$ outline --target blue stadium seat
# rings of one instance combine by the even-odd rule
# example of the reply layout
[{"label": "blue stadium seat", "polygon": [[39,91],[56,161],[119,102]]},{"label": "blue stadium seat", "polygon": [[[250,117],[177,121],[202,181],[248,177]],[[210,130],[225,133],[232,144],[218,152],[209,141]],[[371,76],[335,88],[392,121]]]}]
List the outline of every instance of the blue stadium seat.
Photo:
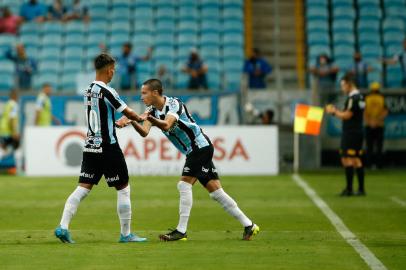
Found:
[{"label": "blue stadium seat", "polygon": [[226,8],[232,7],[233,8],[238,8],[243,9],[244,5],[244,1],[242,0],[223,0],[223,7]]},{"label": "blue stadium seat", "polygon": [[97,44],[97,46],[88,46],[86,52],[86,57],[88,61],[93,61],[97,55],[101,53],[101,49],[100,49]]},{"label": "blue stadium seat", "polygon": [[355,51],[354,46],[345,45],[341,45],[339,46],[335,46],[334,49],[334,59],[345,58],[347,58],[352,59],[354,52]]},{"label": "blue stadium seat", "polygon": [[308,60],[311,62],[315,60],[318,56],[322,54],[327,54],[328,56],[332,56],[330,46],[325,44],[326,45],[314,45],[310,46],[309,51]]},{"label": "blue stadium seat", "polygon": [[338,58],[334,60],[335,67],[336,65],[340,70],[345,72],[345,71],[349,70],[349,69],[353,63],[353,62],[352,58],[345,57],[343,58]]},{"label": "blue stadium seat", "polygon": [[38,70],[40,74],[59,74],[60,71],[62,67],[59,60],[47,60],[46,58],[42,58],[38,65]]},{"label": "blue stadium seat", "polygon": [[131,28],[128,20],[120,20],[118,21],[114,20],[113,22],[112,20],[110,31],[115,34],[124,34],[129,35],[131,31]]},{"label": "blue stadium seat", "polygon": [[64,73],[61,78],[60,83],[59,81],[59,86],[58,88],[62,90],[69,90],[73,92],[75,92],[77,87],[76,80],[77,74],[71,73]]},{"label": "blue stadium seat", "polygon": [[221,89],[222,87],[222,78],[221,73],[217,72],[211,72],[209,67],[209,70],[207,74],[207,78],[208,88],[212,90],[217,91]]},{"label": "blue stadium seat", "polygon": [[154,72],[154,67],[152,63],[152,61],[139,61],[137,64],[136,70],[139,72],[150,73]]},{"label": "blue stadium seat", "polygon": [[334,20],[340,20],[338,19],[349,20],[354,20],[355,18],[355,11],[353,7],[346,7],[342,6],[344,7],[338,7],[333,9],[333,16]]},{"label": "blue stadium seat", "polygon": [[151,73],[155,75],[158,70],[160,67],[161,66],[165,66],[167,70],[168,73],[172,75],[175,71],[176,70],[176,66],[174,61],[169,59],[162,59],[164,60],[155,61],[152,72]]},{"label": "blue stadium seat", "polygon": [[402,19],[394,18],[388,18],[384,20],[382,24],[382,29],[384,33],[389,32],[403,32],[405,29],[404,22]]},{"label": "blue stadium seat", "polygon": [[131,7],[130,5],[131,1],[125,0],[113,0],[115,1],[111,1],[112,7],[114,9],[121,8],[128,9],[128,11]]},{"label": "blue stadium seat", "polygon": [[331,0],[332,8],[335,9],[333,8],[343,7],[347,8],[349,7],[353,7],[353,0]]},{"label": "blue stadium seat", "polygon": [[374,7],[370,7],[366,6],[368,7],[362,7],[359,11],[359,19],[362,20],[380,20],[382,17],[382,13],[381,9],[378,9]]},{"label": "blue stadium seat", "polygon": [[330,41],[330,37],[329,37],[328,33],[308,33],[307,38],[307,43],[312,46],[315,45],[329,45]]},{"label": "blue stadium seat", "polygon": [[146,45],[138,44],[134,44],[133,48],[132,52],[133,50],[134,55],[139,56],[143,56],[147,55],[148,51],[150,46]]},{"label": "blue stadium seat", "polygon": [[6,92],[7,91],[11,90],[14,86],[14,77],[12,74],[0,73],[0,91]]},{"label": "blue stadium seat", "polygon": [[162,8],[158,8],[156,12],[156,18],[165,19],[175,19],[177,15],[174,8],[164,7]]},{"label": "blue stadium seat", "polygon": [[54,61],[59,60],[59,59],[61,55],[60,48],[56,47],[48,47],[48,46],[42,48],[38,56],[41,61],[47,60],[51,60]]},{"label": "blue stadium seat", "polygon": [[215,33],[202,33],[201,35],[200,42],[201,46],[211,46],[211,45],[215,46],[219,46],[220,42],[220,35]]},{"label": "blue stadium seat", "polygon": [[357,0],[357,3],[359,8],[366,7],[374,7],[379,8],[380,4],[380,0]]},{"label": "blue stadium seat", "polygon": [[155,43],[153,43],[157,46],[172,46],[175,44],[174,39],[174,35],[171,33],[158,33],[155,37]]},{"label": "blue stadium seat", "polygon": [[200,54],[202,59],[207,60],[219,60],[221,55],[220,52],[220,48],[217,46],[205,46],[203,44],[199,51]]},{"label": "blue stadium seat", "polygon": [[402,32],[384,32],[383,35],[384,46],[388,46],[393,45],[402,44],[402,43],[404,39],[404,33]]},{"label": "blue stadium seat", "polygon": [[402,50],[402,46],[400,45],[389,45],[384,48],[385,52],[385,56],[389,58],[394,56],[396,54],[400,53]]},{"label": "blue stadium seat", "polygon": [[322,32],[327,33],[329,30],[329,25],[327,20],[312,20],[308,22],[307,23],[307,31],[312,32]]},{"label": "blue stadium seat", "polygon": [[358,29],[358,33],[366,32],[370,32],[375,33],[379,31],[380,31],[380,21],[378,20],[366,19],[362,19],[364,20],[359,20],[358,23],[357,27]]},{"label": "blue stadium seat", "polygon": [[81,34],[86,32],[86,26],[83,22],[75,21],[74,22],[70,22],[66,24],[64,28],[65,34]]},{"label": "blue stadium seat", "polygon": [[154,40],[152,35],[148,34],[136,34],[132,37],[131,41],[134,46],[149,46],[147,47],[154,45]]},{"label": "blue stadium seat", "polygon": [[[155,30],[155,26],[152,20],[136,20],[134,24],[134,34],[150,34],[154,32]],[[160,21],[158,21],[157,24],[157,31],[159,31],[158,28]]]},{"label": "blue stadium seat", "polygon": [[31,34],[27,33],[23,35],[20,35],[19,42],[20,43],[24,44],[25,47],[38,47],[39,43],[40,45],[40,40],[39,36],[35,33]]},{"label": "blue stadium seat", "polygon": [[230,19],[228,20],[224,20],[223,25],[223,32],[236,33],[238,33],[243,34],[244,30],[243,20],[238,20]]},{"label": "blue stadium seat", "polygon": [[10,75],[14,74],[15,69],[15,65],[14,62],[11,61],[6,59],[7,60],[4,60],[0,61],[0,73],[8,74]]},{"label": "blue stadium seat", "polygon": [[201,18],[204,19],[209,20],[207,19],[218,20],[221,18],[220,13],[220,9],[217,7],[203,7],[201,10]]},{"label": "blue stadium seat", "polygon": [[240,61],[244,61],[244,52],[242,47],[236,46],[230,46],[228,47],[224,47],[223,50],[223,58],[226,59],[235,59]]},{"label": "blue stadium seat", "polygon": [[29,46],[25,47],[26,54],[35,58],[38,56],[39,52],[39,50],[37,46]]},{"label": "blue stadium seat", "polygon": [[200,4],[202,8],[213,7],[217,7],[218,9],[219,5],[219,1],[217,0],[200,0]]},{"label": "blue stadium seat", "polygon": [[221,26],[218,20],[202,20],[201,25],[201,33],[218,33]]},{"label": "blue stadium seat", "polygon": [[364,59],[378,59],[382,57],[382,47],[380,46],[369,45],[365,45],[360,47],[360,51]]},{"label": "blue stadium seat", "polygon": [[176,2],[176,1],[160,0],[155,0],[155,3],[158,8],[174,8],[177,3]]},{"label": "blue stadium seat", "polygon": [[224,68],[224,72],[230,72],[237,71],[241,72],[243,68],[243,61],[236,59],[224,59],[223,66]]},{"label": "blue stadium seat", "polygon": [[181,21],[179,22],[178,31],[180,33],[185,33],[196,34],[198,31],[198,27],[197,22],[193,21]]},{"label": "blue stadium seat", "polygon": [[175,52],[173,47],[171,46],[160,46],[154,49],[153,58],[156,60],[162,61],[164,60],[168,60],[168,59],[172,61],[175,57]]},{"label": "blue stadium seat", "polygon": [[224,46],[231,45],[243,46],[243,36],[239,34],[231,33],[225,33],[223,36],[223,44]]},{"label": "blue stadium seat", "polygon": [[89,22],[88,29],[88,33],[91,34],[96,33],[101,34],[99,33],[104,33],[108,32],[106,30],[109,26],[108,22],[105,20],[101,20],[103,21],[93,21]]},{"label": "blue stadium seat", "polygon": [[399,64],[398,65],[392,66],[388,66],[386,70],[386,86],[390,88],[398,88],[402,87],[402,83],[403,73],[401,68]]},{"label": "blue stadium seat", "polygon": [[108,15],[110,14],[108,8],[107,10],[107,5],[106,7],[102,6],[92,6],[89,10],[89,15],[92,21],[92,22],[97,21],[104,21],[109,17]]},{"label": "blue stadium seat", "polygon": [[151,78],[152,74],[156,74],[153,72],[154,73],[146,72],[137,72],[136,75],[136,84],[138,88],[140,88],[142,83],[147,80]]},{"label": "blue stadium seat", "polygon": [[105,44],[107,47],[107,43],[108,41],[106,33],[101,32],[99,33],[89,33],[87,39],[87,46],[98,46],[101,44]]},{"label": "blue stadium seat", "polygon": [[381,41],[381,39],[380,32],[361,32],[358,37],[358,42],[360,46],[367,45],[380,45]]},{"label": "blue stadium seat", "polygon": [[31,34],[37,34],[38,31],[39,33],[39,25],[37,23],[31,22],[25,22],[20,26],[19,31],[20,35]]},{"label": "blue stadium seat", "polygon": [[84,50],[80,47],[81,48],[75,47],[67,47],[63,52],[63,57],[64,59],[75,60],[80,60],[84,59]]},{"label": "blue stadium seat", "polygon": [[338,19],[333,21],[333,31],[334,33],[345,32],[353,32],[354,30],[354,24],[352,20],[342,19]]},{"label": "blue stadium seat", "polygon": [[306,12],[306,16],[308,21],[315,20],[328,20],[329,16],[328,13],[328,9],[325,7],[311,6],[307,8]]},{"label": "blue stadium seat", "polygon": [[0,36],[0,51],[4,51],[9,49],[13,47],[17,44],[17,37],[14,35],[3,34],[1,35]]},{"label": "blue stadium seat", "polygon": [[234,91],[239,90],[241,86],[241,81],[242,73],[241,71],[237,71],[235,72],[228,72],[224,74],[225,85],[225,89],[228,90]]},{"label": "blue stadium seat", "polygon": [[378,82],[382,84],[380,85],[384,85],[382,83],[382,73],[381,71],[377,71],[373,70],[374,71],[369,72],[367,76],[368,82],[368,84],[371,84],[373,82]]},{"label": "blue stadium seat", "polygon": [[110,17],[112,22],[119,21],[129,21],[131,17],[131,10],[127,8],[114,8],[110,13]]},{"label": "blue stadium seat", "polygon": [[78,47],[82,48],[83,46],[83,41],[85,38],[85,36],[81,33],[70,33],[65,36],[65,40],[64,43],[65,47]]},{"label": "blue stadium seat", "polygon": [[193,21],[197,21],[199,17],[198,10],[196,7],[190,6],[184,6],[180,5],[179,8],[179,17],[180,21],[186,21],[184,20]]},{"label": "blue stadium seat", "polygon": [[125,43],[130,41],[130,37],[129,34],[119,33],[118,34],[112,33],[110,36],[109,42],[109,46],[111,47],[116,46],[121,46]]},{"label": "blue stadium seat", "polygon": [[152,8],[148,7],[144,7],[140,8],[136,8],[132,17],[136,19],[138,21],[145,20],[149,20],[152,18],[154,18],[154,11]]},{"label": "blue stadium seat", "polygon": [[188,75],[182,72],[177,72],[175,75],[175,88],[178,89],[186,89],[188,87],[189,77]]},{"label": "blue stadium seat", "polygon": [[47,35],[43,35],[41,42],[42,47],[51,47],[58,48],[62,47],[63,43],[63,40],[61,35],[59,34],[45,34]]},{"label": "blue stadium seat", "polygon": [[355,43],[355,38],[353,33],[351,32],[342,32],[340,33],[335,33],[333,34],[333,38],[334,46],[341,45],[354,45]]},{"label": "blue stadium seat", "polygon": [[228,8],[224,8],[223,11],[223,18],[224,20],[229,19],[243,20],[244,15],[243,14],[243,10],[240,8],[235,8],[232,7]]},{"label": "blue stadium seat", "polygon": [[178,46],[178,49],[176,51],[176,58],[177,60],[183,62],[181,63],[186,62],[190,55],[190,52],[192,48],[188,46]]},{"label": "blue stadium seat", "polygon": [[63,33],[63,26],[61,23],[49,22],[45,22],[41,25],[40,30],[42,33],[43,34],[59,34],[59,35]]},{"label": "blue stadium seat", "polygon": [[177,39],[177,44],[180,46],[193,47],[197,46],[198,42],[198,39],[196,34],[190,33],[179,33]]},{"label": "blue stadium seat", "polygon": [[44,83],[48,83],[51,84],[54,89],[58,89],[59,85],[59,75],[55,73],[43,73],[45,74],[40,73],[33,77],[33,83],[34,89],[40,89]]},{"label": "blue stadium seat", "polygon": [[133,6],[135,9],[146,8],[152,8],[153,6],[153,2],[149,0],[135,0],[137,1],[133,1]]},{"label": "blue stadium seat", "polygon": [[108,1],[102,0],[88,0],[88,4],[90,7],[90,9],[98,8],[102,7],[100,8],[106,8],[107,10],[108,6]]},{"label": "blue stadium seat", "polygon": [[162,33],[175,32],[176,28],[176,25],[175,20],[171,19],[165,19],[163,20],[161,19],[156,22],[156,33]]},{"label": "blue stadium seat", "polygon": [[71,73],[75,74],[81,71],[82,71],[82,60],[77,58],[76,59],[66,58],[65,58],[63,65],[63,72],[66,73]]}]

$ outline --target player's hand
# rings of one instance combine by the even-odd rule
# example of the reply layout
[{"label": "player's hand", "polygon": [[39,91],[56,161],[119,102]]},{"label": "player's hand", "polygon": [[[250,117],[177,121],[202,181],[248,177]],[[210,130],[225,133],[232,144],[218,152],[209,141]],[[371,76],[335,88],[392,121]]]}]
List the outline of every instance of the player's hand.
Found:
[{"label": "player's hand", "polygon": [[332,104],[328,104],[328,106],[327,104],[325,108],[326,112],[326,113],[330,114],[334,114],[336,111],[336,107]]},{"label": "player's hand", "polygon": [[128,126],[131,122],[131,120],[124,116],[122,117],[118,120],[115,123],[116,127],[121,128]]}]

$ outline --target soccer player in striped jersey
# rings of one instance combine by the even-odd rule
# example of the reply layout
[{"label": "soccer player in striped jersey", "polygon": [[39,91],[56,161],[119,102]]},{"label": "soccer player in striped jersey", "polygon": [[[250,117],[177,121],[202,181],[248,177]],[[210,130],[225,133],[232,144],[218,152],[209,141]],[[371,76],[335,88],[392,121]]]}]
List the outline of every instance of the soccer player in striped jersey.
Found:
[{"label": "soccer player in striped jersey", "polygon": [[131,208],[129,180],[127,166],[124,157],[117,140],[114,123],[115,119],[115,111],[123,114],[128,118],[137,121],[141,120],[140,116],[127,106],[121,99],[115,90],[107,85],[113,78],[115,71],[115,60],[109,55],[103,53],[96,57],[94,64],[96,71],[96,79],[92,82],[84,93],[84,103],[88,126],[79,181],[79,185],[69,197],[66,202],[60,224],[55,231],[55,236],[65,243],[74,243],[68,229],[71,220],[75,213],[80,203],[89,193],[94,185],[97,185],[103,174],[109,187],[114,187],[117,191],[117,210],[120,222],[121,230],[119,242],[141,242],[146,241],[146,238],[139,237],[135,234],[131,233],[130,227],[131,221]]},{"label": "soccer player in striped jersey", "polygon": [[227,212],[240,222],[244,228],[243,237],[244,240],[249,240],[259,232],[259,227],[250,220],[240,209],[235,201],[223,190],[215,167],[212,161],[214,148],[210,140],[196,123],[188,111],[186,106],[177,98],[164,96],[161,81],[157,79],[150,79],[143,83],[141,90],[141,97],[145,105],[149,106],[146,114],[143,114],[144,122],[140,124],[136,121],[129,120],[124,117],[116,122],[117,126],[122,127],[131,123],[137,132],[143,137],[147,136],[152,126],[158,127],[181,153],[186,154],[186,160],[181,178],[177,185],[180,196],[179,213],[179,223],[175,230],[159,236],[162,241],[166,241],[187,240],[187,226],[193,201],[192,196],[192,186],[197,180],[207,189],[211,198],[219,203],[224,209]]}]

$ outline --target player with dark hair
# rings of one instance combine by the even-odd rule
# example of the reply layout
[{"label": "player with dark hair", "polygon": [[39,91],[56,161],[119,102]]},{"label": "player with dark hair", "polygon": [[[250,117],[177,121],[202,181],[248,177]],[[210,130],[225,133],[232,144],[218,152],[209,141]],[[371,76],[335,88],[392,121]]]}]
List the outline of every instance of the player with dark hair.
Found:
[{"label": "player with dark hair", "polygon": [[343,196],[349,196],[353,195],[353,190],[352,186],[354,171],[355,169],[359,183],[357,195],[361,196],[365,195],[364,180],[364,166],[361,158],[363,152],[362,148],[363,140],[363,113],[365,105],[364,99],[355,85],[354,79],[351,74],[347,74],[340,80],[341,89],[347,96],[345,103],[344,110],[338,110],[335,106],[330,104],[326,106],[326,112],[342,120],[343,121],[342,130],[341,147],[340,151],[342,164],[345,170],[346,180],[347,185],[340,195]]},{"label": "player with dark hair", "polygon": [[83,157],[79,181],[79,185],[67,200],[65,206],[60,224],[55,231],[55,236],[65,243],[74,243],[68,229],[69,224],[77,209],[80,203],[89,193],[94,185],[97,185],[103,174],[109,187],[115,187],[117,191],[117,210],[120,221],[121,231],[119,242],[142,242],[147,240],[130,232],[131,216],[131,206],[129,181],[127,166],[122,152],[118,143],[114,125],[115,117],[115,111],[123,114],[128,118],[137,121],[141,120],[140,116],[127,106],[121,99],[115,90],[107,85],[112,79],[115,73],[115,60],[109,55],[103,53],[96,57],[94,64],[96,71],[96,78],[84,93],[84,102],[88,125],[87,135],[83,152]]},{"label": "player with dark hair", "polygon": [[259,227],[250,220],[239,208],[234,200],[223,190],[215,167],[212,161],[214,148],[210,140],[196,123],[188,111],[187,107],[178,98],[168,97],[163,95],[163,90],[161,81],[157,79],[151,79],[144,82],[141,89],[141,97],[145,105],[149,106],[147,110],[147,114],[143,114],[144,122],[140,124],[125,117],[116,122],[117,126],[123,127],[131,123],[137,132],[144,137],[148,135],[152,126],[158,127],[174,145],[180,152],[186,155],[186,160],[181,178],[177,185],[180,196],[179,213],[179,222],[176,229],[168,233],[159,236],[162,241],[166,241],[187,240],[187,226],[193,201],[192,194],[192,186],[198,180],[208,191],[211,198],[219,203],[224,209],[227,212],[235,218],[244,226],[243,239],[249,240],[259,232]]}]

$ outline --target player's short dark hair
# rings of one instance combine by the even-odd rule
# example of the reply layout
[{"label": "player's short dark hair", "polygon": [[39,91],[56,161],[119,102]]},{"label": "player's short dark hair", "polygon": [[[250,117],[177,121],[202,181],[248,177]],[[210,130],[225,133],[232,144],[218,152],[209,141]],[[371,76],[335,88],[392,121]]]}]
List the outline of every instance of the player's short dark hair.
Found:
[{"label": "player's short dark hair", "polygon": [[151,79],[147,80],[142,84],[147,86],[151,89],[149,90],[157,90],[160,96],[163,92],[162,82],[158,79],[152,78],[154,79]]},{"label": "player's short dark hair", "polygon": [[349,84],[355,85],[355,79],[353,75],[354,74],[352,74],[348,72],[346,74],[345,73],[341,79],[341,81],[344,81]]},{"label": "player's short dark hair", "polygon": [[107,66],[115,63],[115,59],[110,55],[106,53],[101,53],[95,58],[94,62],[94,66],[96,70],[100,70]]}]

